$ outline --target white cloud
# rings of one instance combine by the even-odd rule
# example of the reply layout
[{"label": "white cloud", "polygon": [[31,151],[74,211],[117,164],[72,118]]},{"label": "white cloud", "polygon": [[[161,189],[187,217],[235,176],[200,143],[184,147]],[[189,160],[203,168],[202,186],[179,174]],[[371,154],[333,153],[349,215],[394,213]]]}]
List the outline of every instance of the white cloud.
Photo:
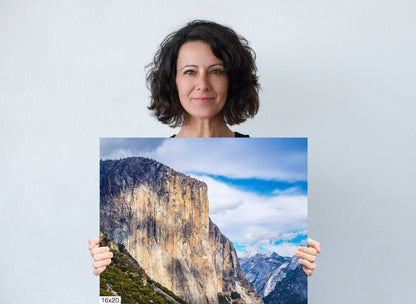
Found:
[{"label": "white cloud", "polygon": [[242,251],[236,250],[239,258],[244,258],[253,256],[258,253],[263,254],[270,254],[271,252],[275,252],[279,254],[280,256],[291,257],[294,255],[298,248],[299,247],[292,243],[283,243],[276,245],[264,242],[260,242],[258,243],[252,244],[248,246],[246,251]]},{"label": "white cloud", "polygon": [[144,153],[148,153],[149,151],[153,151],[163,143],[167,139],[157,138],[100,138],[100,159],[117,159],[136,156],[140,156]]},{"label": "white cloud", "polygon": [[227,211],[236,209],[245,203],[242,201],[237,201],[235,202],[228,202],[222,203],[220,202],[214,205],[210,206],[210,214],[212,215],[225,212]]},{"label": "white cloud", "polygon": [[119,149],[112,152],[112,153],[107,155],[101,158],[104,159],[120,159],[135,156],[135,153],[130,150],[126,149]]},{"label": "white cloud", "polygon": [[266,230],[264,231],[257,231],[257,233],[252,231],[248,233],[244,236],[244,241],[247,242],[259,242],[272,240],[279,241],[290,241],[294,239],[299,236],[305,235],[308,233],[305,231],[301,231],[285,232],[281,233],[274,231]]},{"label": "white cloud", "polygon": [[[267,197],[237,189],[207,176],[196,176],[196,178],[205,182],[208,186],[208,196],[210,208],[210,216],[214,223],[219,227],[223,234],[233,242],[246,245],[247,251],[256,253],[265,251],[260,248],[267,248],[267,250],[284,250],[276,253],[280,254],[289,252],[289,248],[293,249],[296,245],[290,246],[290,241],[301,235],[306,235],[307,225],[307,196],[279,196]],[[272,245],[280,240],[284,245]]]},{"label": "white cloud", "polygon": [[142,154],[147,157],[155,159],[180,172],[191,172],[226,176],[230,178],[258,178],[263,179],[293,181],[306,180],[306,150],[291,150],[289,144],[300,139],[279,139],[273,138],[265,139],[251,139],[237,140],[217,138],[177,138],[165,140],[156,150]]},{"label": "white cloud", "polygon": [[300,193],[302,192],[302,189],[299,187],[291,187],[283,190],[279,189],[275,189],[272,193],[276,195],[290,195]]}]

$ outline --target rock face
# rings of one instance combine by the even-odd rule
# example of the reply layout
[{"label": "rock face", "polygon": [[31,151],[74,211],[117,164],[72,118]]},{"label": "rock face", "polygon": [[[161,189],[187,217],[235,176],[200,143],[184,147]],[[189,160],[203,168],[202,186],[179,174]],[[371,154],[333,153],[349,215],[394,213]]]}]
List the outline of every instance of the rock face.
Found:
[{"label": "rock face", "polygon": [[137,303],[180,304],[188,304],[184,300],[180,298],[160,284],[156,283],[149,278],[143,269],[131,255],[127,251],[122,244],[116,244],[100,230],[100,245],[109,247],[111,251],[114,255],[111,264],[107,265],[106,269],[100,276],[100,296],[120,296],[123,303]]},{"label": "rock face", "polygon": [[233,245],[209,219],[207,188],[205,183],[187,176],[151,159],[137,157],[100,162],[100,227],[114,242],[123,244],[127,250],[143,268],[150,277],[168,288],[190,303],[218,303],[218,295],[228,295],[234,292],[240,293],[240,303],[263,303],[260,298],[250,287],[242,272]]},{"label": "rock face", "polygon": [[275,289],[277,283],[284,279],[288,273],[294,270],[299,266],[298,257],[294,256],[292,258],[280,256],[276,253],[272,253],[271,255],[263,254],[257,254],[249,258],[241,259],[240,262],[243,272],[254,290],[263,298]]},{"label": "rock face", "polygon": [[211,254],[214,263],[217,276],[218,292],[225,295],[230,296],[232,292],[237,292],[241,297],[238,301],[236,300],[232,303],[263,303],[260,297],[256,292],[251,290],[251,286],[245,277],[241,268],[239,262],[236,252],[231,242],[222,234],[217,226],[210,220],[209,231],[209,235]]},{"label": "rock face", "polygon": [[266,304],[307,304],[307,277],[305,273],[302,268],[302,265],[299,265],[296,269],[288,273],[286,277],[276,284],[275,288],[268,296],[263,299]]}]

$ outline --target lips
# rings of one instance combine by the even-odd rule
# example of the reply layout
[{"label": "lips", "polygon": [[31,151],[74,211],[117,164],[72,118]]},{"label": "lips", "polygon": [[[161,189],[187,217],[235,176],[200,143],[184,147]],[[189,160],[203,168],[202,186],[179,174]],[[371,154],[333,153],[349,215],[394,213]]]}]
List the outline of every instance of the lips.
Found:
[{"label": "lips", "polygon": [[214,97],[196,97],[191,99],[197,102],[208,102],[215,99]]}]

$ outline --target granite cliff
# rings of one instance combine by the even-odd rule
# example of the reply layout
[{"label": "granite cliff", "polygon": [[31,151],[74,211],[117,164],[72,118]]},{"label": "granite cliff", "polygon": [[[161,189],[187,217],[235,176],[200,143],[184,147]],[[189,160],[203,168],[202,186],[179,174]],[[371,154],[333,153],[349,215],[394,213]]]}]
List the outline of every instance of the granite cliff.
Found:
[{"label": "granite cliff", "polygon": [[134,303],[149,304],[153,303],[164,304],[188,304],[169,290],[155,281],[151,280],[143,269],[131,255],[127,252],[122,244],[117,244],[110,239],[100,230],[100,245],[109,247],[111,251],[114,255],[111,262],[100,276],[100,296],[120,296],[123,303]]},{"label": "granite cliff", "polygon": [[100,229],[115,242],[123,245],[129,253],[140,265],[152,279],[163,285],[190,303],[209,303],[230,302],[232,298],[235,303],[263,303],[259,296],[251,290],[250,285],[242,273],[236,253],[231,243],[210,220],[206,184],[196,179],[189,177],[153,160],[139,157],[116,160],[100,161]]}]

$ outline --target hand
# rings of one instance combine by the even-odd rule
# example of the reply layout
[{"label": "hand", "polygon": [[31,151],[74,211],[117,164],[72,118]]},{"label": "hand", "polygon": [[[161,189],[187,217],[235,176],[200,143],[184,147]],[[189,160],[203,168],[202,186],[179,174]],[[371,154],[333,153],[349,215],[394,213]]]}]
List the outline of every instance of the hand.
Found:
[{"label": "hand", "polygon": [[311,239],[308,238],[308,247],[304,246],[300,246],[295,254],[295,255],[299,257],[299,263],[303,264],[304,265],[303,269],[305,273],[309,276],[311,276],[314,269],[316,269],[316,265],[315,262],[317,253],[321,253],[320,247],[320,243]]},{"label": "hand", "polygon": [[111,262],[111,258],[113,257],[113,253],[109,251],[109,247],[96,247],[96,245],[99,245],[100,241],[98,238],[94,238],[89,240],[89,248],[92,258],[93,256],[94,261],[92,265],[95,268],[93,272],[97,276],[101,274]]}]

